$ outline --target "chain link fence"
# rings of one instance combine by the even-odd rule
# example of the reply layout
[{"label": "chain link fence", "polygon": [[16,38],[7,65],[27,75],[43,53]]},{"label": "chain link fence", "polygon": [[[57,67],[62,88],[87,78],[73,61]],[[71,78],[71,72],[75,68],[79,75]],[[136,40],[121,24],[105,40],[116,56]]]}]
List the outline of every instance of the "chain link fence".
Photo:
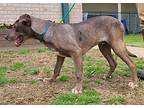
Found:
[{"label": "chain link fence", "polygon": [[[128,32],[125,34],[139,34],[141,31],[139,24],[140,26],[140,20],[138,14],[139,13],[129,12],[123,12],[121,13],[122,19],[122,23],[124,24],[125,30]],[[84,12],[83,15],[83,19],[85,20],[92,17],[99,16],[111,16],[117,18],[118,18],[118,12]]]}]

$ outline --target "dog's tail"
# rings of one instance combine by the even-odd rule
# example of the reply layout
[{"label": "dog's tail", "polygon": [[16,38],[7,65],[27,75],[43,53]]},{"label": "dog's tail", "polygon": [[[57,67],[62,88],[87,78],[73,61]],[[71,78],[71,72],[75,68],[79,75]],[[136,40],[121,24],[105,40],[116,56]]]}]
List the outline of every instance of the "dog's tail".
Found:
[{"label": "dog's tail", "polygon": [[129,56],[134,57],[138,58],[137,57],[137,56],[129,51],[127,50],[129,49],[126,49]]}]

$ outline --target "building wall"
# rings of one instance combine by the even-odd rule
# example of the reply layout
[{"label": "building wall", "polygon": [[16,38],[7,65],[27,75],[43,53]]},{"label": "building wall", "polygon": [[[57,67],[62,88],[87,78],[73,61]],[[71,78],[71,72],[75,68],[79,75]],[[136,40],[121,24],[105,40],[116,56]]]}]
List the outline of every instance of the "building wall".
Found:
[{"label": "building wall", "polygon": [[[13,23],[19,16],[20,15],[24,14],[26,13],[34,16],[37,17],[44,19],[50,19],[48,20],[58,21],[62,19],[62,14],[61,3],[4,3],[6,4],[1,3],[0,6],[0,23]],[[70,22],[73,23],[82,21],[82,5],[80,4],[76,4],[70,16]],[[70,6],[73,4],[69,4]]]},{"label": "building wall", "polygon": [[122,3],[122,7],[120,8],[122,8],[122,12],[128,12],[137,13],[136,4],[137,3]]},{"label": "building wall", "polygon": [[[118,11],[118,7],[117,3],[83,3],[83,12],[117,12]],[[122,8],[122,12],[137,12],[136,5],[135,3],[122,3],[122,7],[120,8]]]},{"label": "building wall", "polygon": [[[70,22],[73,23],[81,22],[82,20],[82,4],[81,3],[77,3],[70,14]],[[70,7],[73,5],[70,3],[69,6]]]},{"label": "building wall", "polygon": [[59,3],[51,4],[53,3],[46,4],[30,3],[31,4],[21,3],[23,4],[17,3],[8,3],[6,4],[0,4],[0,23],[12,23],[20,16],[18,15],[24,14],[26,13],[34,16],[37,17],[44,19],[56,20],[60,20],[62,16],[61,9],[61,4]]},{"label": "building wall", "polygon": [[117,11],[117,4],[115,3],[83,3],[83,12],[113,12]]}]

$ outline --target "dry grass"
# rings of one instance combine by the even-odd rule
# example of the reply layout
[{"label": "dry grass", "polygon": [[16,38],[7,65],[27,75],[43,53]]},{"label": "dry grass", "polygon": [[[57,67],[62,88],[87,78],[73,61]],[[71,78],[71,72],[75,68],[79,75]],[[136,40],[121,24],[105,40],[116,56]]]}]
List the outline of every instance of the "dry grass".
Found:
[{"label": "dry grass", "polygon": [[[130,80],[130,72],[128,67],[119,59],[117,60],[118,66],[114,74],[113,75],[112,79],[106,80],[103,79],[104,74],[106,74],[109,69],[109,65],[99,51],[94,49],[89,51],[84,58],[84,73],[85,77],[84,82],[84,92],[81,96],[77,95],[73,95],[69,94],[71,90],[76,84],[76,80],[74,70],[74,66],[72,60],[69,58],[67,58],[64,64],[62,69],[60,78],[56,82],[52,83],[48,81],[42,79],[46,78],[50,79],[51,75],[52,75],[56,60],[56,57],[53,52],[44,48],[40,48],[36,49],[26,49],[11,51],[0,51],[0,72],[5,74],[1,74],[0,73],[1,77],[6,77],[7,81],[10,81],[14,83],[7,82],[9,83],[0,83],[0,104],[143,104],[144,100],[143,93],[144,95],[144,82],[140,80],[140,86],[135,89],[130,89],[127,85]],[[138,69],[144,69],[144,58],[132,58],[137,64]],[[66,99],[72,99],[74,98],[77,100],[74,100],[69,103],[67,103]],[[86,95],[90,93],[94,94],[94,97],[90,98],[92,95]]]}]

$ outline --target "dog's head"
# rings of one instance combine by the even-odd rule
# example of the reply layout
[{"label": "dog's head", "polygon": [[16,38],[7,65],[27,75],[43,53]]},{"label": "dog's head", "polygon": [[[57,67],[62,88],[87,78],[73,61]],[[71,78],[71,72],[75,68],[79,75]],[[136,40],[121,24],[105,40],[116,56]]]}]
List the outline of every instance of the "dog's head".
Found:
[{"label": "dog's head", "polygon": [[6,39],[9,41],[15,41],[15,45],[18,47],[19,46],[26,40],[30,38],[31,38],[32,33],[30,32],[32,32],[31,27],[31,17],[27,14],[23,14],[25,15],[21,15],[18,19],[17,21],[16,19],[16,21],[13,26],[13,27],[5,38]]}]

